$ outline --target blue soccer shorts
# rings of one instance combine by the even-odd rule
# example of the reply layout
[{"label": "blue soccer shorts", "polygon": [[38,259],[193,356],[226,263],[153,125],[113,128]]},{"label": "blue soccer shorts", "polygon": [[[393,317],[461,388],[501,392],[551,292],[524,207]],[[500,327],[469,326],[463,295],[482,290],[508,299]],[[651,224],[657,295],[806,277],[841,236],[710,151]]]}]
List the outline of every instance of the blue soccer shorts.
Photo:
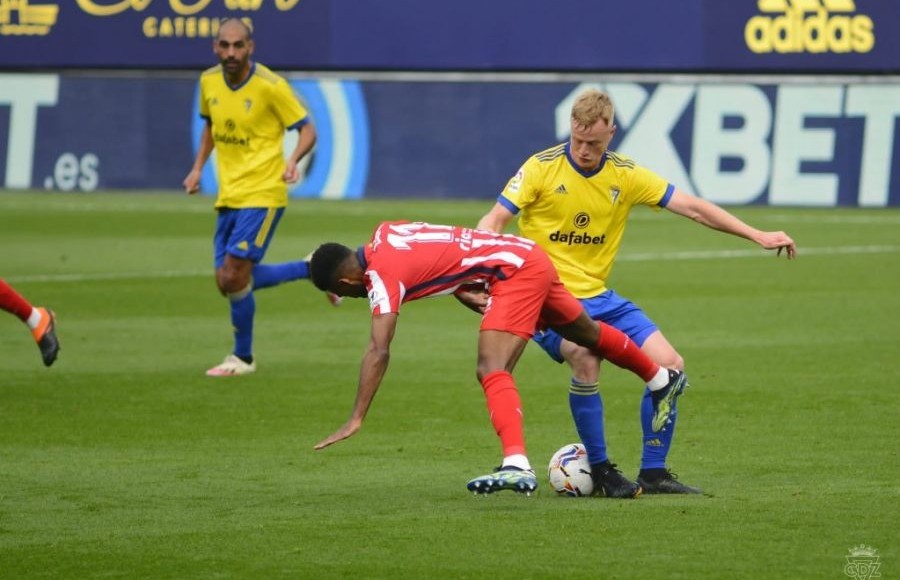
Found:
[{"label": "blue soccer shorts", "polygon": [[[618,329],[627,335],[636,345],[641,346],[651,334],[657,330],[657,326],[643,312],[639,307],[632,302],[620,296],[611,290],[607,291],[595,297],[582,299],[580,301],[592,319],[603,322]],[[551,358],[560,363],[565,362],[559,349],[563,338],[554,331],[548,329],[537,333],[532,339],[539,344]]]},{"label": "blue soccer shorts", "polygon": [[216,270],[223,265],[226,254],[258,263],[262,260],[271,241],[276,228],[286,208],[219,208],[214,239],[214,263]]}]

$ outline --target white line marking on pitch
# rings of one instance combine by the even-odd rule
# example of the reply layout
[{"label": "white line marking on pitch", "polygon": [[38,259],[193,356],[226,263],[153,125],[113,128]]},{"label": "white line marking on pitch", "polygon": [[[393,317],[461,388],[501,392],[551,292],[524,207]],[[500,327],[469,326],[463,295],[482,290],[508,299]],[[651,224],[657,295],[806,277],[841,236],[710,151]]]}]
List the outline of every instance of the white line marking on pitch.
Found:
[{"label": "white line marking on pitch", "polygon": [[[129,272],[85,274],[53,274],[12,276],[4,278],[11,283],[42,282],[76,282],[165,278],[182,278],[212,276],[212,270],[189,270],[191,271]],[[746,250],[688,251],[640,253],[624,253],[617,259],[621,261],[665,261],[746,258],[771,258],[774,252],[758,249]],[[798,253],[799,257],[815,255],[838,255],[888,253],[900,253],[900,246],[886,245],[869,245],[867,246],[849,246],[839,247],[801,248]]]},{"label": "white line marking on pitch", "polygon": [[141,279],[166,278],[181,278],[207,276],[213,276],[211,269],[204,271],[194,271],[134,272],[105,273],[87,274],[55,274],[33,275],[16,276],[5,278],[10,282],[74,282]]}]

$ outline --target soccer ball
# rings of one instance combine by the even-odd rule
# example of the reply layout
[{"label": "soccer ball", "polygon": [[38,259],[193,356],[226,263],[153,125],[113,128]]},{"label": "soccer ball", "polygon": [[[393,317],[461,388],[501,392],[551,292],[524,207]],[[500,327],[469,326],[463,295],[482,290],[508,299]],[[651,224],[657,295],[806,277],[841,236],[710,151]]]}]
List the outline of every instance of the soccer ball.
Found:
[{"label": "soccer ball", "polygon": [[575,497],[588,496],[592,494],[594,488],[586,450],[581,443],[567,444],[557,451],[552,457],[549,464],[548,474],[550,483],[553,489],[560,495]]}]

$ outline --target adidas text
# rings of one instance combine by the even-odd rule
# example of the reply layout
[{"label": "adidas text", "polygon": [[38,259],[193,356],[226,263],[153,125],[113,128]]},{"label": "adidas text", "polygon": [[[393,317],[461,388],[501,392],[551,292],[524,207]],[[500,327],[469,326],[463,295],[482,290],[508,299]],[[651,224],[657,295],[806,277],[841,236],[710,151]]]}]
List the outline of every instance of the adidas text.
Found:
[{"label": "adidas text", "polygon": [[799,0],[761,0],[759,4],[767,14],[755,16],[748,21],[745,28],[745,41],[748,48],[755,53],[866,53],[871,51],[875,43],[874,24],[871,18],[864,14],[836,14],[835,10],[852,11],[856,8],[852,0]]}]

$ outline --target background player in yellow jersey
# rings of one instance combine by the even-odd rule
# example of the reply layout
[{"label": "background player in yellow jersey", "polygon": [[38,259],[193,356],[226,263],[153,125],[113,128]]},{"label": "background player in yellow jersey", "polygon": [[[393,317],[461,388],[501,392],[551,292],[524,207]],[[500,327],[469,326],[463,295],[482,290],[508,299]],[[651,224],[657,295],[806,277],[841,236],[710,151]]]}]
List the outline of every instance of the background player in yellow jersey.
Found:
[{"label": "background player in yellow jersey", "polygon": [[[715,204],[681,191],[656,174],[608,148],[615,132],[613,103],[603,91],[589,90],[577,96],[571,111],[571,140],[531,156],[508,183],[492,209],[479,221],[478,228],[501,232],[517,214],[520,233],[541,245],[548,252],[565,286],[580,299],[591,317],[622,330],[661,366],[684,369],[683,358],[639,307],[606,287],[606,282],[618,251],[630,211],[636,205],[662,207],[713,229],[748,239],[763,248],[786,253],[789,260],[795,256],[795,243],[785,232],[765,232],[752,227]],[[565,340],[551,330],[534,338],[557,362],[567,361],[573,371],[569,400],[576,427],[589,455],[596,486],[621,485],[614,479],[617,471],[607,454],[603,420],[603,408],[598,386],[599,360],[586,350]],[[652,395],[646,390],[642,402],[643,451],[637,483],[625,481],[632,486],[640,485],[646,493],[700,493],[700,489],[680,483],[665,465],[674,434],[677,413],[672,413],[671,422],[662,432],[654,432],[651,425]]]},{"label": "background player in yellow jersey", "polygon": [[[285,80],[261,64],[252,61],[254,43],[249,27],[238,19],[228,19],[221,24],[213,46],[221,64],[203,72],[200,79],[200,113],[207,121],[193,166],[183,184],[188,193],[198,192],[202,168],[215,147],[217,153],[218,195],[215,205],[218,215],[214,243],[216,279],[220,292],[229,299],[234,330],[234,351],[220,364],[206,371],[211,377],[247,374],[256,370],[252,347],[255,307],[254,290],[309,277],[308,262],[300,261],[269,265],[260,264],[287,204],[287,185],[300,179],[297,164],[315,145],[316,133],[307,113]],[[286,162],[283,156],[284,131],[299,130],[299,140]]]}]

